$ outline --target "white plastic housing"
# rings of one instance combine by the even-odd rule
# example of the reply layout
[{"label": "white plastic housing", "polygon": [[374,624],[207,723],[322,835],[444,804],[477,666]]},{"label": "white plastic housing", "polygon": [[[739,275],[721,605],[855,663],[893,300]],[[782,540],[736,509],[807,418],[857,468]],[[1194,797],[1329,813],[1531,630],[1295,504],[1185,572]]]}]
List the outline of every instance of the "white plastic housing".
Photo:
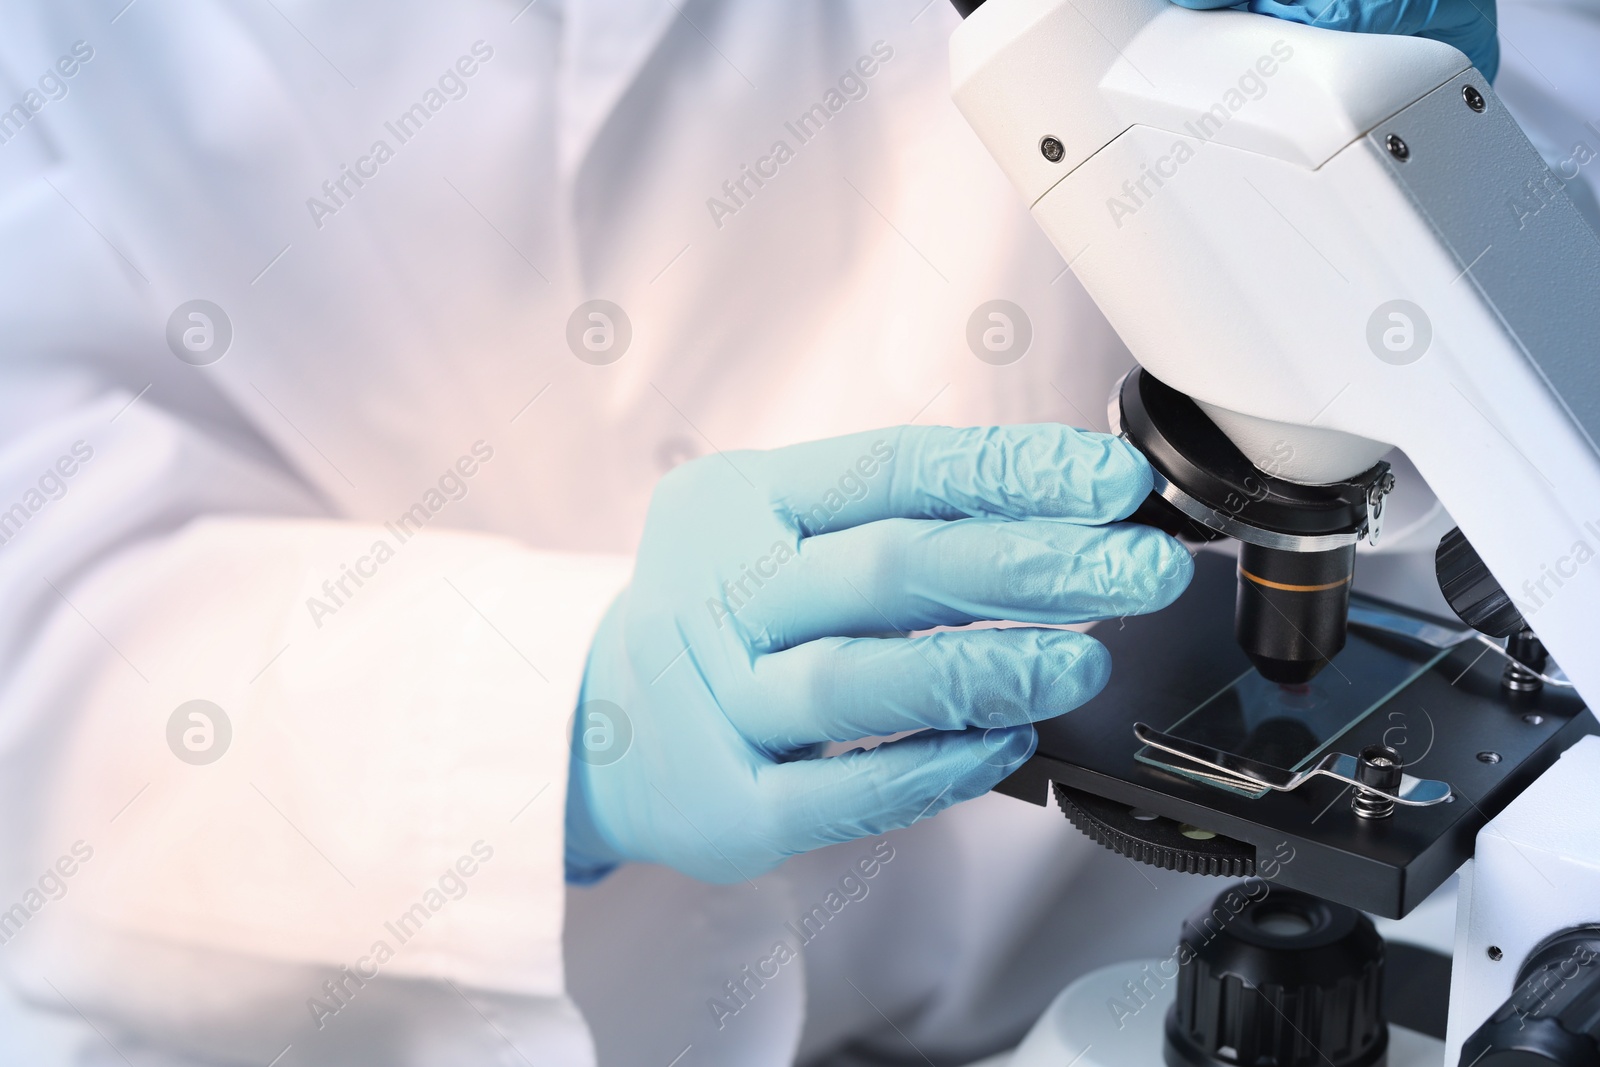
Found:
[{"label": "white plastic housing", "polygon": [[[1562,195],[1553,196],[1526,234],[1496,197],[1516,193],[1505,167],[1526,165],[1533,178],[1548,173],[1462,54],[1435,41],[1326,32],[1241,12],[1190,12],[1160,0],[990,0],[959,28],[952,42],[956,102],[1030,204],[1040,224],[1143,367],[1200,402],[1259,466],[1296,481],[1331,481],[1361,471],[1390,444],[1406,452],[1581,691],[1600,699],[1600,565],[1587,562],[1600,553],[1600,455],[1462,262],[1400,180],[1431,173],[1449,195],[1468,195],[1505,214],[1502,256],[1518,253],[1539,270],[1562,271],[1573,241],[1595,242]],[[1433,124],[1417,127],[1411,164],[1399,164],[1370,133],[1419,100],[1450,103],[1449,121],[1476,121],[1462,98],[1468,83],[1482,90],[1490,109],[1473,131],[1502,138],[1487,150]],[[1424,309],[1433,335],[1425,354],[1411,362],[1386,361],[1369,342],[1369,327],[1379,309],[1398,298]],[[1066,157],[1052,164],[1039,148],[1045,136],[1061,139]],[[1540,278],[1526,280],[1525,303],[1541,300]],[[1562,226],[1542,260],[1543,225]],[[1571,300],[1550,315],[1594,315]]]},{"label": "white plastic housing", "polygon": [[1478,834],[1474,859],[1463,869],[1451,986],[1447,1045],[1448,1063],[1458,1063],[1461,1045],[1513,992],[1515,975],[1535,947],[1553,935],[1575,927],[1600,925],[1600,808],[1591,801],[1600,775],[1600,737],[1585,737]]},{"label": "white plastic housing", "polygon": [[[991,0],[965,21],[950,42],[954,100],[1030,206],[1081,163],[1135,123],[1175,131],[1196,120],[1247,72],[1283,42],[1294,54],[1275,74],[1263,76],[1271,90],[1232,114],[1213,140],[1314,169],[1382,120],[1468,66],[1465,56],[1450,46],[1425,39],[1379,35],[1337,35],[1293,23],[1235,11],[1195,12],[1162,0]],[[1037,150],[1045,134],[1063,140],[1067,155],[1053,164]]]}]

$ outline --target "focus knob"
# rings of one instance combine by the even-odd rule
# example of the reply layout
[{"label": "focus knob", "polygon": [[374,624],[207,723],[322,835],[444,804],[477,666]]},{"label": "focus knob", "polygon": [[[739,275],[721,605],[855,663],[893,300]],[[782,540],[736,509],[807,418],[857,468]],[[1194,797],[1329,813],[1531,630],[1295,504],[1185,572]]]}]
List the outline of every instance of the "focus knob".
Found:
[{"label": "focus knob", "polygon": [[1481,1067],[1593,1067],[1600,1065],[1600,929],[1578,929],[1559,935],[1534,952],[1519,974],[1518,983],[1510,998],[1463,1044],[1460,1064]]},{"label": "focus knob", "polygon": [[1175,1001],[1166,1021],[1165,1063],[1170,1067],[1373,1067],[1384,1062],[1388,1048],[1388,1027],[1382,1006],[1384,944],[1371,921],[1358,911],[1262,881],[1251,881],[1224,892],[1209,909],[1189,918],[1179,952],[1180,969]]},{"label": "focus knob", "polygon": [[1524,629],[1527,623],[1459,528],[1454,528],[1442,538],[1436,553],[1436,572],[1441,592],[1458,617],[1468,625],[1492,637],[1506,638]]}]

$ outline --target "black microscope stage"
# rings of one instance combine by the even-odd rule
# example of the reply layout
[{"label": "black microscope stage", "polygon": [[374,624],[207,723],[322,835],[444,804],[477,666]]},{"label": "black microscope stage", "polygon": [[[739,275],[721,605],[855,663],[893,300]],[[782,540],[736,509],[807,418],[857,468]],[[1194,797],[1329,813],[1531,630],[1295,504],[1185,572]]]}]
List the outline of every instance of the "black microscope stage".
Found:
[{"label": "black microscope stage", "polygon": [[[1409,655],[1421,666],[1440,654],[1412,640],[1352,627],[1348,644],[1315,684],[1334,701],[1350,685],[1351,708],[1371,710],[1346,728],[1355,713],[1311,724],[1334,738],[1325,750],[1355,754],[1367,745],[1388,743],[1402,753],[1408,774],[1450,783],[1454,800],[1431,807],[1398,807],[1388,819],[1361,819],[1351,810],[1349,786],[1330,778],[1314,778],[1292,792],[1269,792],[1257,799],[1143,762],[1132,726],[1141,721],[1165,733],[1204,704],[1213,718],[1240,720],[1241,713],[1212,699],[1243,678],[1243,688],[1262,688],[1233,637],[1235,562],[1223,553],[1200,552],[1193,585],[1172,607],[1153,615],[1103,622],[1092,631],[1113,652],[1113,675],[1105,691],[1080,709],[1040,724],[1037,753],[995,789],[1036,804],[1061,803],[1097,839],[1126,855],[1180,870],[1269,877],[1277,883],[1386,917],[1400,918],[1426,898],[1473,854],[1477,832],[1581,737],[1600,727],[1571,690],[1513,694],[1500,686],[1503,660],[1472,641],[1444,655],[1386,699],[1380,686],[1375,706],[1360,697],[1361,669]],[[1254,731],[1255,738],[1285,725],[1281,718]]]}]

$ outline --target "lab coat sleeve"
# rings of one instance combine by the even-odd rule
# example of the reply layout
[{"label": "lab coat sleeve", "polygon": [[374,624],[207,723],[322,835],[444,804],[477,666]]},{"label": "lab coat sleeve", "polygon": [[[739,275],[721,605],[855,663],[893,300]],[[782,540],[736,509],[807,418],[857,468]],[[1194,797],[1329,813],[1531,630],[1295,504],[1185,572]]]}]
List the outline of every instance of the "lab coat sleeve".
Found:
[{"label": "lab coat sleeve", "polygon": [[[138,299],[92,229],[74,224],[62,199],[34,182],[0,202],[0,233],[32,257],[5,256],[0,315],[8,326],[0,408],[0,798],[5,804],[0,966],[37,1000],[154,1032],[185,1032],[220,1011],[247,1012],[250,993],[226,976],[250,972],[299,1012],[340,1004],[303,975],[424,979],[531,997],[562,997],[563,824],[569,729],[589,642],[600,615],[628,578],[627,559],[544,552],[486,534],[337,522],[266,444],[230,417],[226,399],[170,377],[194,370],[172,360],[133,361],[120,353],[145,343],[125,302]],[[164,384],[142,396],[140,379]]]},{"label": "lab coat sleeve", "polygon": [[[562,997],[563,820],[570,722],[590,637],[601,613],[627,576],[626,560],[540,552],[484,535],[243,514],[198,515],[161,534],[114,538],[91,560],[73,560],[74,531],[131,521],[140,494],[190,505],[209,482],[220,510],[254,472],[247,464],[196,458],[203,442],[153,409],[131,409],[56,499],[5,546],[8,585],[35,592],[33,637],[10,665],[5,693],[6,759],[30,785],[10,808],[24,816],[10,885],[40,887],[0,928],[17,981],[47,1002],[46,978],[92,1016],[139,1021],[145,1033],[184,1032],[211,1019],[195,988],[218,987],[219,960],[284,964],[260,995],[263,1003],[294,1002],[297,1014],[340,1005],[318,983],[345,968],[364,977],[432,979],[525,996]],[[83,440],[120,397],[75,415],[82,425],[41,429],[40,442]],[[70,442],[35,453],[32,470]]]},{"label": "lab coat sleeve", "polygon": [[197,519],[171,535],[126,548],[64,590],[17,688],[22,705],[63,705],[61,762],[42,798],[45,821],[36,868],[77,850],[79,871],[62,900],[41,911],[41,963],[81,957],[85,944],[142,940],[399,977],[447,979],[475,987],[538,996],[561,995],[562,835],[569,729],[589,635],[625,573],[616,560],[540,553],[480,535],[423,532],[402,541],[390,529],[345,523],[216,517]]}]

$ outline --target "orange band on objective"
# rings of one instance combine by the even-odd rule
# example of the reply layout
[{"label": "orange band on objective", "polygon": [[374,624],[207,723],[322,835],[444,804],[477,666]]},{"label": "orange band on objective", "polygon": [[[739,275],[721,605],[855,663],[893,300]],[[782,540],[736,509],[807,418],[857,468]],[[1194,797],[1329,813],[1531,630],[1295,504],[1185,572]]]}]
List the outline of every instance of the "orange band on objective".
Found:
[{"label": "orange band on objective", "polygon": [[1335,589],[1347,584],[1351,581],[1351,575],[1337,581],[1315,585],[1295,585],[1276,582],[1262,578],[1240,568],[1238,574],[1259,585],[1275,590],[1298,593],[1313,593]]}]

